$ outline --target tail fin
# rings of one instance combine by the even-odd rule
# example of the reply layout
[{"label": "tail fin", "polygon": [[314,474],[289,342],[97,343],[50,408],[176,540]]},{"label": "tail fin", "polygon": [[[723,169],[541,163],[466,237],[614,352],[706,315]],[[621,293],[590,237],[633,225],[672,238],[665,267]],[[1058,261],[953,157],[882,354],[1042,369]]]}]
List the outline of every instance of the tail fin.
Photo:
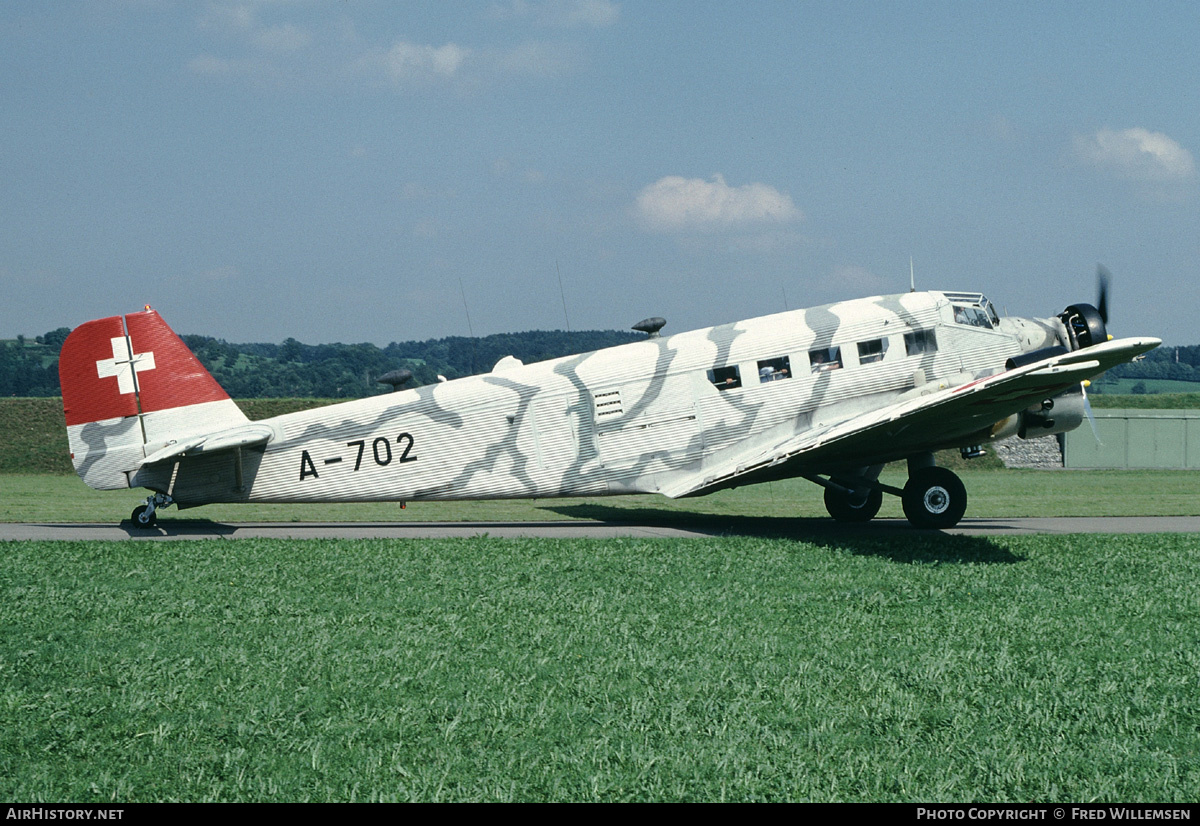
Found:
[{"label": "tail fin", "polygon": [[73,330],[62,346],[59,370],[68,435],[74,467],[88,485],[98,489],[130,488],[130,475],[146,456],[183,437],[233,427],[249,421],[185,345],[154,310],[90,321]]}]

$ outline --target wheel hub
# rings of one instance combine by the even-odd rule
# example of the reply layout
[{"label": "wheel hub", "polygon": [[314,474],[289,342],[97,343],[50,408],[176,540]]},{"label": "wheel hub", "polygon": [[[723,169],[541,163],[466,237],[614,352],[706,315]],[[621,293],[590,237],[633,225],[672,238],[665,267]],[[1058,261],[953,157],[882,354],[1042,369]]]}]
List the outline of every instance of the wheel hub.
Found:
[{"label": "wheel hub", "polygon": [[924,506],[929,513],[936,514],[942,514],[948,509],[951,497],[946,488],[939,486],[933,486],[926,490],[923,499]]}]

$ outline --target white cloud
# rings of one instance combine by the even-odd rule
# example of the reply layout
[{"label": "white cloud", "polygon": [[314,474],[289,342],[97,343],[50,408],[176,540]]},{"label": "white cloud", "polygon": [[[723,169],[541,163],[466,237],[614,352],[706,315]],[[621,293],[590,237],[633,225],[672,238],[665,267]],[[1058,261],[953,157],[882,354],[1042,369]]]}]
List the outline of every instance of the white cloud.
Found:
[{"label": "white cloud", "polygon": [[448,43],[439,47],[402,41],[397,41],[390,50],[377,58],[379,64],[392,81],[399,83],[427,80],[433,78],[450,78],[457,74],[470,54],[470,50],[452,43]]},{"label": "white cloud", "polygon": [[1152,132],[1140,127],[1121,130],[1102,129],[1089,136],[1076,136],[1075,151],[1080,159],[1099,168],[1106,169],[1128,179],[1139,181],[1175,181],[1191,178],[1195,173],[1195,165],[1191,153],[1165,134]]},{"label": "white cloud", "polygon": [[642,189],[636,198],[635,211],[647,228],[658,231],[677,231],[693,229],[716,229],[758,227],[781,224],[799,220],[802,216],[789,196],[766,184],[754,183],[732,188],[719,174],[708,181],[696,178],[690,179],[679,176],[666,176]]},{"label": "white cloud", "polygon": [[576,55],[569,45],[530,42],[505,50],[489,48],[476,49],[451,43],[438,47],[398,40],[389,50],[371,50],[355,62],[355,68],[361,74],[383,79],[400,88],[411,88],[425,85],[453,83],[457,89],[481,89],[512,79],[549,77],[570,72],[576,61]]},{"label": "white cloud", "polygon": [[577,28],[582,27],[599,28],[613,25],[620,16],[620,6],[610,0],[509,0],[509,2],[493,5],[493,16],[500,18],[528,18],[541,25],[559,28]]}]

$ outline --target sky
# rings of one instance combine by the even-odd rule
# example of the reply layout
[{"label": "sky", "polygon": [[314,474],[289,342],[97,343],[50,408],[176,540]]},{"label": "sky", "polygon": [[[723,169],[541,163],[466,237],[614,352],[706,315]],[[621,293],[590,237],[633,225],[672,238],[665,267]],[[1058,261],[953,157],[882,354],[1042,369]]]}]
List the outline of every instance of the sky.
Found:
[{"label": "sky", "polygon": [[1200,344],[1200,6],[1193,2],[857,2],[853,0],[463,0],[454,3],[389,0],[106,0],[5,0],[0,18],[0,339],[27,336],[153,305],[176,330],[239,342],[374,343],[540,329],[626,329],[649,315],[667,318],[665,334],[854,297],[908,291],[911,260],[918,288],[980,291],[1010,315],[1046,317],[1075,302],[1095,302],[1097,263],[1111,270],[1110,333],[1159,336],[1171,344]]}]

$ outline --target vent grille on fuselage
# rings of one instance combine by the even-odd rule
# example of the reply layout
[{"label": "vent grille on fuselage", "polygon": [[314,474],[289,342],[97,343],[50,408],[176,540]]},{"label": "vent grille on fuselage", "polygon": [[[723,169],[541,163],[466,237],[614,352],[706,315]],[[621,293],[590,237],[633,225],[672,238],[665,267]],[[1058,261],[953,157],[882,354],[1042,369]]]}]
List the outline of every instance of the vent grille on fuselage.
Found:
[{"label": "vent grille on fuselage", "polygon": [[623,403],[620,390],[614,390],[594,394],[593,399],[596,421],[604,421],[623,415]]}]

